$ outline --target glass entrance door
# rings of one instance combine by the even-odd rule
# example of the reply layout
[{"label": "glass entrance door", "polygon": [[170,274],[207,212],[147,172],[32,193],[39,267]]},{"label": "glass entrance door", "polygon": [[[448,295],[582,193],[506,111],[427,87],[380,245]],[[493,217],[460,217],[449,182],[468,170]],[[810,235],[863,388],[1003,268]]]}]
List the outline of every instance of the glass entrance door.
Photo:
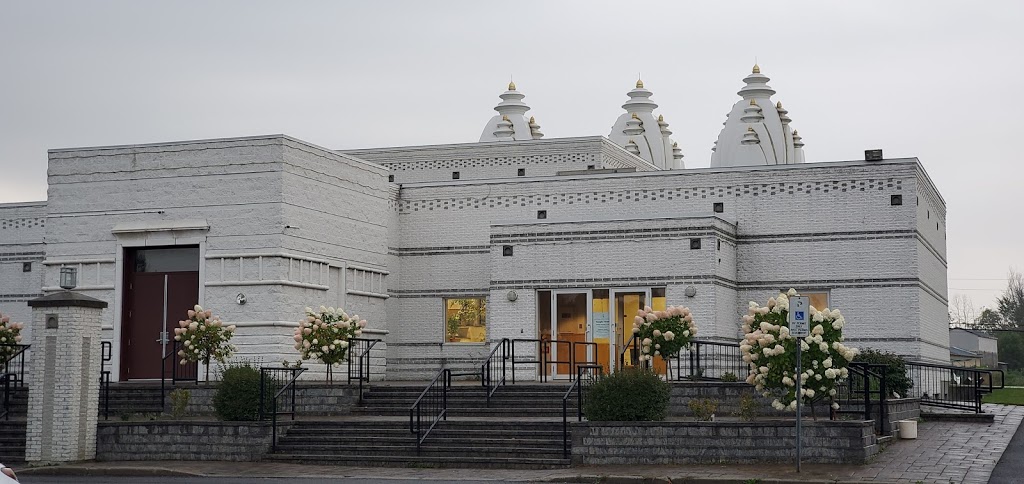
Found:
[{"label": "glass entrance door", "polygon": [[632,290],[612,290],[611,319],[614,329],[615,352],[613,358],[613,364],[617,367],[622,361],[627,367],[632,366],[632,347],[627,347],[632,336],[633,321],[639,310],[643,309],[647,305],[648,297],[648,291]]},{"label": "glass entrance door", "polygon": [[549,349],[549,375],[556,377],[568,378],[575,369],[574,364],[578,362],[593,361],[593,350],[589,344],[590,298],[590,291],[566,290],[552,291],[551,308],[551,337]]}]

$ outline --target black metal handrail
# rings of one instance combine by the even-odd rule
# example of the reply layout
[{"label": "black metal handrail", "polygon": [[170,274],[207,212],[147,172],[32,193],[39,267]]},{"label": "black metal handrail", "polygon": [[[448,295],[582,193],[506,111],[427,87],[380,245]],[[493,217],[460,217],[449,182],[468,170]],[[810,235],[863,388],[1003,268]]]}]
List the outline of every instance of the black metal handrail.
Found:
[{"label": "black metal handrail", "polygon": [[[572,342],[573,346],[573,352],[572,350],[573,362],[570,371],[573,374],[577,374],[576,370],[578,366],[592,364],[597,364],[597,353],[599,346],[597,342],[583,341]],[[582,354],[579,349],[579,348],[581,345],[583,348]],[[589,355],[593,353],[593,362]],[[588,348],[593,348],[592,352],[588,351]]]},{"label": "black metal handrail", "polygon": [[[887,365],[861,362],[851,362],[848,366],[848,375],[844,384],[837,385],[837,394],[835,400],[844,401],[848,404],[856,403],[862,406],[861,410],[844,410],[841,405],[839,413],[852,413],[859,414],[865,420],[874,420],[877,433],[881,434],[885,433],[888,427],[888,400],[889,394],[886,371]],[[878,408],[878,417],[875,419],[873,407],[876,403]]]},{"label": "black metal handrail", "polygon": [[[359,390],[359,402],[363,404],[364,390],[363,381],[369,384],[371,375],[370,368],[370,353],[375,344],[383,340],[380,339],[349,338],[348,357],[348,383],[351,384],[354,378],[358,380]],[[357,362],[355,372],[353,370],[353,361]]]},{"label": "black metal handrail", "polygon": [[627,366],[626,363],[625,352],[631,349],[629,366],[637,366],[639,363],[639,341],[638,334],[633,333],[620,352],[619,357],[619,368],[623,368]]},{"label": "black metal handrail", "polygon": [[0,376],[0,388],[2,388],[3,394],[2,400],[0,400],[0,419],[9,420],[11,409],[11,394],[12,392],[11,383],[15,376],[13,373],[2,373]]},{"label": "black metal handrail", "polygon": [[[571,369],[576,366],[575,359],[574,345],[572,341],[566,340],[531,339],[518,338],[520,339],[510,339],[511,364],[513,377],[512,380],[515,384],[515,367],[518,365],[525,365],[538,364],[540,381],[544,382],[548,381],[548,376],[549,365],[553,364],[558,365],[566,365],[570,370],[568,374],[570,380],[576,378]],[[537,351],[534,357],[526,359],[516,359],[516,343],[532,343],[537,345]],[[567,349],[568,358],[563,360],[550,359],[551,348],[564,344]]]},{"label": "black metal handrail", "polygon": [[[415,435],[417,451],[418,454],[423,442],[439,421],[447,419],[447,408],[448,392],[451,386],[451,371],[447,369],[441,369],[430,382],[410,408],[409,414],[410,418],[410,431]],[[425,420],[429,420],[429,425],[425,425]]]},{"label": "black metal handrail", "polygon": [[109,409],[110,397],[111,371],[107,367],[108,363],[112,360],[112,343],[104,340],[101,344],[101,354],[100,389],[100,396],[102,400],[101,408],[103,409],[103,413],[104,419],[109,419],[110,411]]},{"label": "black metal handrail", "polygon": [[748,370],[748,365],[743,361],[738,342],[725,342],[701,340],[693,340],[688,347],[683,347],[677,354],[670,358],[669,366],[675,366],[677,380],[689,379],[694,380],[721,380],[724,374],[730,373],[741,381]]},{"label": "black metal handrail", "polygon": [[[593,382],[600,378],[603,374],[603,366],[598,364],[582,364],[577,366],[577,372],[576,377],[563,395],[562,399],[563,433],[563,457],[569,458],[569,447],[570,437],[568,420],[568,402],[575,392],[577,400],[577,417],[578,421],[583,421],[583,410],[585,402],[586,391]],[[587,378],[584,378],[584,374],[587,374]]]},{"label": "black metal handrail", "polygon": [[[296,380],[307,368],[291,368],[260,367],[260,376],[259,420],[264,420],[268,414],[271,418],[272,432],[272,450],[276,450],[277,438],[277,416],[282,415],[289,415],[294,422],[296,415]],[[289,395],[290,403],[290,410],[280,412],[278,401],[285,395]],[[274,397],[268,398],[272,392]]]},{"label": "black metal handrail", "polygon": [[[499,387],[505,385],[506,381],[506,363],[509,358],[509,348],[512,342],[507,338],[500,339],[498,345],[494,347],[481,365],[481,379],[482,385],[485,391],[487,405],[490,405],[490,398]],[[500,378],[494,375],[499,372],[500,366]]]},{"label": "black metal handrail", "polygon": [[10,374],[11,383],[15,388],[24,387],[26,379],[25,372],[25,366],[26,354],[31,345],[23,344],[0,344],[0,354],[4,354],[9,355],[0,364],[0,374]]},{"label": "black metal handrail", "polygon": [[167,386],[167,373],[170,372],[170,378],[171,388],[176,387],[179,382],[187,382],[198,383],[198,362],[187,362],[185,365],[180,363],[185,359],[178,353],[184,349],[182,341],[172,341],[172,351],[161,357],[161,393],[163,401],[163,407],[166,408]]},{"label": "black metal handrail", "polygon": [[[922,406],[931,406],[943,408],[959,409],[982,413],[982,399],[984,395],[1003,387],[1004,376],[1002,370],[959,367],[948,365],[914,362],[906,362],[907,375],[914,382],[907,396],[919,398]],[[993,383],[998,379],[998,386]]]}]

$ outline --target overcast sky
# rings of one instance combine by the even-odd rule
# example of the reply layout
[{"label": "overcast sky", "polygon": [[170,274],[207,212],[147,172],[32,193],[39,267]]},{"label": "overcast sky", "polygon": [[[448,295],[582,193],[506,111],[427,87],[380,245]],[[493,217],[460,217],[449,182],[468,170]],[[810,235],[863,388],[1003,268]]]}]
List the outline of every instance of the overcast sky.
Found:
[{"label": "overcast sky", "polygon": [[991,304],[1004,287],[1008,267],[1024,268],[1024,159],[1020,156],[1024,119],[1020,86],[1024,80],[1024,2],[868,1],[679,2],[519,1],[205,2],[0,1],[0,203],[46,198],[46,149],[284,133],[333,149],[404,145],[476,142],[511,74],[547,137],[607,135],[639,71],[685,154],[686,167],[708,167],[713,143],[755,57],[804,138],[808,162],[861,159],[865,148],[883,148],[887,157],[918,156],[947,202],[950,296],[966,294],[979,306]]}]

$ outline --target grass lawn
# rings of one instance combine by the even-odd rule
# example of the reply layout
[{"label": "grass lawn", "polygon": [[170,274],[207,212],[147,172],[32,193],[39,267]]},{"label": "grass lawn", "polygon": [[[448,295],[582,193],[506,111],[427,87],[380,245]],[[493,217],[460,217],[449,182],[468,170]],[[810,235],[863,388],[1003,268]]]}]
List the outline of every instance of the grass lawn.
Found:
[{"label": "grass lawn", "polygon": [[1004,389],[994,390],[993,393],[983,396],[983,402],[986,403],[1020,405],[1024,405],[1024,388],[1006,388]]}]

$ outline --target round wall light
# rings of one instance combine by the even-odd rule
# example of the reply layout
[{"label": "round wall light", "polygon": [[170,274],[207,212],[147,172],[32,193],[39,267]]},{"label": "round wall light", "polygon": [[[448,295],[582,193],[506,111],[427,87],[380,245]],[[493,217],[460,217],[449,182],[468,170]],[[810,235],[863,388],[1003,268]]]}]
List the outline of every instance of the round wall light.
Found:
[{"label": "round wall light", "polygon": [[518,299],[518,295],[516,291],[512,290],[508,291],[507,296],[508,301],[515,301]]},{"label": "round wall light", "polygon": [[687,286],[685,289],[685,295],[688,297],[693,297],[695,296],[697,291],[695,287],[691,285],[692,286]]}]

